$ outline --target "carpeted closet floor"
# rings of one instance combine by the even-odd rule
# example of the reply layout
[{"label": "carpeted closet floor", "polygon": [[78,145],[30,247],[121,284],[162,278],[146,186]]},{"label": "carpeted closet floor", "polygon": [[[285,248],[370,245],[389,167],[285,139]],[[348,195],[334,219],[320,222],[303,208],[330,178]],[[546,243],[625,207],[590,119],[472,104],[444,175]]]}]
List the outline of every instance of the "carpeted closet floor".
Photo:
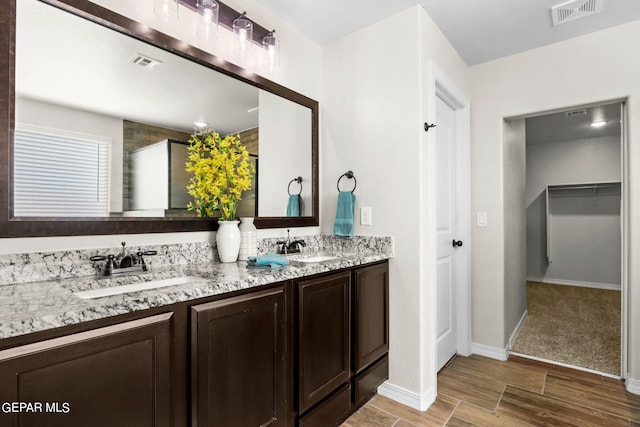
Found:
[{"label": "carpeted closet floor", "polygon": [[621,291],[596,289],[574,286],[558,285],[533,282],[527,282],[527,306],[528,314],[523,326],[511,349],[514,352],[616,375],[620,375],[621,299]]}]

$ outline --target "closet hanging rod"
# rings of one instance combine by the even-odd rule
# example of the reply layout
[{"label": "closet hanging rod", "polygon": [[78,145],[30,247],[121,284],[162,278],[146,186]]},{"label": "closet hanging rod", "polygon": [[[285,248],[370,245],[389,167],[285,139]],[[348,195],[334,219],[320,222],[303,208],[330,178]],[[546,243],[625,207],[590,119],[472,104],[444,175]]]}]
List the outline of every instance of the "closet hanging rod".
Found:
[{"label": "closet hanging rod", "polygon": [[549,190],[553,191],[560,190],[573,190],[590,189],[613,188],[618,187],[620,184],[593,184],[589,185],[579,185],[571,186],[573,185],[557,186],[549,186]]}]

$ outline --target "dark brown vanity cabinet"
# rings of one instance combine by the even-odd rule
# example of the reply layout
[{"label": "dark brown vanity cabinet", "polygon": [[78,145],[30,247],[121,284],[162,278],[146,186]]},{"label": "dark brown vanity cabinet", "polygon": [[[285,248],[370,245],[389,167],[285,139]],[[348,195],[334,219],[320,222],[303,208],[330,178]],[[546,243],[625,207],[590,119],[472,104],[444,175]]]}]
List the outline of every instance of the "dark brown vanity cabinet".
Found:
[{"label": "dark brown vanity cabinet", "polygon": [[191,330],[192,426],[236,427],[241,426],[287,426],[287,396],[290,392],[287,370],[289,365],[286,352],[286,330],[285,287],[277,287],[198,305],[191,307]]},{"label": "dark brown vanity cabinet", "polygon": [[336,425],[372,396],[378,387],[388,377],[388,262],[322,276],[315,279],[298,282],[298,371],[299,427],[325,427]]},{"label": "dark brown vanity cabinet", "polygon": [[0,416],[0,425],[38,426],[172,426],[171,351],[173,328],[172,313],[164,313],[136,320],[20,346],[0,351],[0,401],[3,406]]},{"label": "dark brown vanity cabinet", "polygon": [[328,427],[338,424],[370,398],[388,374],[388,265],[387,261],[298,279],[226,295],[219,295],[75,325],[0,342],[0,425],[41,426],[215,426]]}]

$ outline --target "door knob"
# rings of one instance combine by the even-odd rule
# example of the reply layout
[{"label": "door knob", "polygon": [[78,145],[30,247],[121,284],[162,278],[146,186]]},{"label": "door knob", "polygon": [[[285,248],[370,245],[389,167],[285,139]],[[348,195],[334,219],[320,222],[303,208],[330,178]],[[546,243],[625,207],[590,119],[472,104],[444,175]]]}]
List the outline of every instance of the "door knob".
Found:
[{"label": "door knob", "polygon": [[452,244],[454,248],[457,247],[461,247],[463,244],[464,243],[460,240],[456,241],[455,238],[452,242]]}]

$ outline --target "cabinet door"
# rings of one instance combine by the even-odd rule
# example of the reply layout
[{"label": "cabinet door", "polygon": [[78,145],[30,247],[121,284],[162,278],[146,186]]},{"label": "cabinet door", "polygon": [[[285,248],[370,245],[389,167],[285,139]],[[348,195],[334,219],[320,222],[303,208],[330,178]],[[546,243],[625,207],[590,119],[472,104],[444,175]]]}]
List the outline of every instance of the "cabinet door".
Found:
[{"label": "cabinet door", "polygon": [[192,426],[236,427],[241,426],[286,426],[286,404],[285,337],[286,331],[284,286],[221,300],[192,307]]},{"label": "cabinet door", "polygon": [[388,264],[384,263],[355,270],[355,304],[355,325],[354,329],[355,333],[354,363],[356,373],[361,371],[382,356],[387,353],[389,348],[388,334]]},{"label": "cabinet door", "polygon": [[299,412],[303,413],[350,379],[350,342],[351,338],[350,329],[350,272],[345,272],[306,281],[299,282],[298,328],[299,334]]},{"label": "cabinet door", "polygon": [[[138,320],[0,351],[0,402],[4,403],[0,416],[0,425],[39,426],[169,426],[171,421],[171,363],[172,313],[166,313]],[[17,401],[17,407],[6,406]]]}]

